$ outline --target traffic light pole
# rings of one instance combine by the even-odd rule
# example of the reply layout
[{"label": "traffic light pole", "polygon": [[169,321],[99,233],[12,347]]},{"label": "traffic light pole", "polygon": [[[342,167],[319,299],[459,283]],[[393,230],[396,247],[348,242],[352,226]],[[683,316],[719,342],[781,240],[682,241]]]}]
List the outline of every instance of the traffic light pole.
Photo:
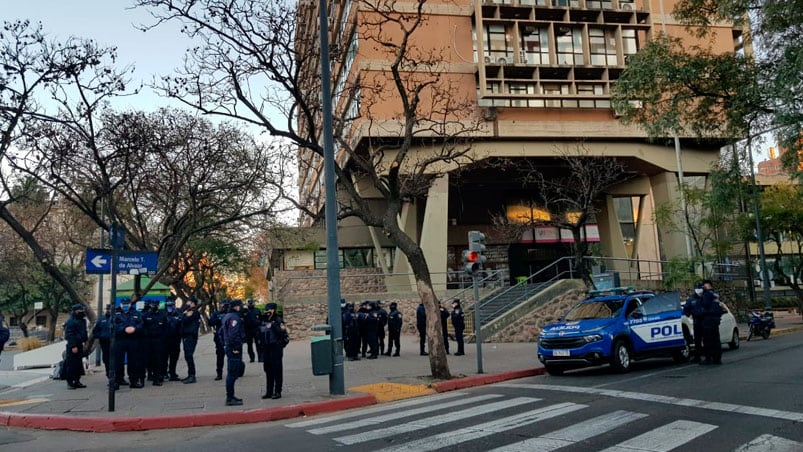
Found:
[{"label": "traffic light pole", "polygon": [[482,353],[482,342],[480,318],[480,310],[479,287],[476,271],[472,275],[475,304],[474,313],[475,337],[477,353],[477,374],[483,374]]}]

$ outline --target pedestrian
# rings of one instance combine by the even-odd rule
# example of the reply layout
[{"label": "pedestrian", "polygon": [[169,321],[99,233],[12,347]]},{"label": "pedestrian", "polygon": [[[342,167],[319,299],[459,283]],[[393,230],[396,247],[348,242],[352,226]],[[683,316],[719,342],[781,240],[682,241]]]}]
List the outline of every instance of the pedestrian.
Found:
[{"label": "pedestrian", "polygon": [[692,318],[692,331],[694,347],[693,355],[691,362],[698,363],[701,361],[701,357],[703,353],[703,326],[702,295],[704,290],[702,282],[695,283],[694,292],[687,299],[683,307],[683,314]]},{"label": "pedestrian", "polygon": [[389,336],[386,356],[390,356],[394,345],[396,348],[396,352],[391,356],[400,357],[400,338],[403,322],[402,313],[397,309],[398,305],[395,301],[390,304],[390,311],[388,315],[388,332]]},{"label": "pedestrian", "polygon": [[[254,345],[256,342],[256,356],[258,356],[260,348],[259,343],[259,331],[261,323],[259,310],[256,307],[253,299],[248,299],[246,304],[243,308],[241,315],[245,324],[247,350],[251,364],[255,361],[255,354]],[[258,362],[262,362],[261,356]]]},{"label": "pedestrian", "polygon": [[144,387],[145,371],[145,363],[142,343],[144,324],[142,317],[142,313],[137,310],[135,303],[131,303],[131,299],[127,299],[125,304],[120,305],[124,307],[124,316],[121,317],[122,323],[114,328],[124,336],[121,341],[123,345],[122,351],[123,355],[115,355],[118,364],[117,366],[121,371],[119,377],[123,376],[121,365],[125,362],[130,382],[129,387],[135,389]]},{"label": "pedestrian", "polygon": [[420,303],[416,310],[416,326],[419,334],[420,352],[420,356],[425,356],[429,354],[425,351],[426,335],[426,311],[423,303]]},{"label": "pedestrian", "polygon": [[187,302],[183,307],[184,308],[181,323],[181,333],[184,356],[188,370],[188,376],[181,381],[185,384],[189,384],[196,383],[196,369],[194,359],[194,353],[198,340],[198,333],[200,325],[200,314],[197,308],[197,300],[194,296],[190,296]]},{"label": "pedestrian", "polygon": [[262,348],[263,360],[263,368],[266,378],[266,391],[261,399],[280,399],[282,395],[283,377],[283,350],[289,341],[289,334],[281,316],[276,314],[277,305],[269,302],[266,306],[260,329],[260,341]]},{"label": "pedestrian", "polygon": [[9,328],[4,325],[4,316],[0,312],[0,356],[3,350],[6,343],[10,338],[10,332]]},{"label": "pedestrian", "polygon": [[143,347],[145,351],[144,355],[146,359],[147,377],[149,381],[152,381],[154,386],[162,386],[164,377],[163,354],[167,331],[167,317],[163,313],[159,311],[160,300],[151,300],[144,302],[151,307],[143,313]]},{"label": "pedestrian", "polygon": [[106,377],[109,378],[109,365],[111,334],[111,305],[106,305],[105,311],[103,315],[98,317],[95,324],[92,329],[91,336],[88,348],[90,351],[95,340],[97,340],[99,344],[101,352],[101,359],[104,365]]},{"label": "pedestrian", "polygon": [[163,365],[164,373],[167,377],[168,381],[181,381],[176,371],[181,349],[181,322],[182,316],[175,306],[175,297],[170,295],[165,303],[166,319],[166,338],[165,340],[166,352],[163,358]]},{"label": "pedestrian", "polygon": [[360,334],[360,349],[362,358],[366,358],[369,344],[368,342],[367,319],[370,309],[368,300],[360,303],[360,307],[357,313],[357,321]]},{"label": "pedestrian", "polygon": [[64,325],[64,336],[66,343],[66,352],[64,364],[64,378],[67,382],[69,390],[87,387],[79,381],[83,373],[83,358],[87,343],[88,338],[84,307],[80,304],[74,304],[71,309],[72,313],[71,316]]},{"label": "pedestrian", "polygon": [[441,305],[439,309],[440,314],[441,328],[445,350],[447,355],[450,355],[449,345],[448,322],[450,315],[449,311],[447,310],[445,306]]},{"label": "pedestrian", "polygon": [[242,307],[242,301],[238,300],[233,300],[230,305],[230,311],[223,319],[222,332],[227,360],[226,393],[226,400],[225,404],[228,406],[238,406],[243,404],[242,399],[236,397],[235,392],[235,382],[243,373],[245,364],[243,360],[243,344],[245,340],[245,330],[243,322],[240,316],[240,311]]},{"label": "pedestrian", "polygon": [[221,328],[223,319],[228,312],[230,304],[230,300],[224,300],[221,304],[221,310],[213,312],[209,320],[209,324],[213,331],[213,341],[215,345],[216,359],[216,376],[213,380],[218,381],[222,380],[222,373],[225,355],[225,347],[223,341]]},{"label": "pedestrian", "polygon": [[360,352],[360,343],[361,339],[359,327],[358,314],[355,310],[353,303],[348,303],[346,307],[347,314],[343,318],[348,339],[347,343],[346,354],[347,358],[351,361],[355,361],[360,360],[359,354]]},{"label": "pedestrian", "polygon": [[719,336],[719,325],[723,311],[720,305],[718,294],[714,291],[713,286],[710,280],[703,280],[702,309],[703,347],[705,354],[705,358],[700,364],[707,365],[712,364],[717,365],[722,364],[721,359],[722,351]]},{"label": "pedestrian", "polygon": [[378,350],[379,354],[385,354],[385,328],[387,324],[388,319],[388,315],[387,311],[383,308],[381,300],[376,300],[376,312],[378,319],[378,328],[377,332],[378,346]]},{"label": "pedestrian", "polygon": [[451,320],[455,335],[455,339],[457,343],[457,351],[454,356],[460,356],[464,355],[464,336],[465,324],[464,313],[459,299],[455,299],[452,304]]},{"label": "pedestrian", "polygon": [[[376,302],[368,302],[368,310],[364,319],[365,343],[367,343],[368,349],[368,354],[367,359],[377,359],[379,350],[378,337],[379,321],[379,317],[377,313],[377,307]],[[363,346],[363,356],[365,356],[365,346]]]}]

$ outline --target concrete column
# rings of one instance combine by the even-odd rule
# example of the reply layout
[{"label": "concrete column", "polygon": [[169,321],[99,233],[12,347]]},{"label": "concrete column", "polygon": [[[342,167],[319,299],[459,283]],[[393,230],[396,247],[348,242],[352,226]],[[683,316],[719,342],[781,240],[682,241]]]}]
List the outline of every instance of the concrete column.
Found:
[{"label": "concrete column", "polygon": [[[651,183],[655,207],[667,203],[678,206],[680,193],[676,174],[672,172],[665,172],[651,177]],[[682,231],[667,231],[665,227],[658,231],[659,254],[662,260],[668,260],[674,257],[686,257],[686,251],[685,238]]]},{"label": "concrete column", "polygon": [[449,178],[447,173],[435,179],[429,190],[424,215],[420,245],[424,252],[431,274],[433,286],[438,290],[445,290],[447,278],[448,210]]},{"label": "concrete column", "polygon": [[[386,279],[388,287],[390,291],[416,291],[415,281],[412,275],[410,266],[406,256],[397,246],[394,255],[393,276]],[[402,230],[409,235],[414,240],[418,243],[417,216],[417,204],[414,202],[408,202],[403,205],[398,219],[398,223]]]}]

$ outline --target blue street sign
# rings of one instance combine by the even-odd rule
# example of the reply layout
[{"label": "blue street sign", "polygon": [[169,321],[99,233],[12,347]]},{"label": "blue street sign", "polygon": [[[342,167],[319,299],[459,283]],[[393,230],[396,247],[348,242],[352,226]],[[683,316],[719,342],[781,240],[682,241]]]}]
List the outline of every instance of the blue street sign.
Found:
[{"label": "blue street sign", "polygon": [[[152,273],[156,273],[158,269],[158,252],[134,251],[119,251],[117,255],[117,272],[123,274],[129,274],[134,273],[139,274]],[[111,250],[105,249],[97,249],[87,248],[86,253],[86,274],[106,274],[111,273]]]}]

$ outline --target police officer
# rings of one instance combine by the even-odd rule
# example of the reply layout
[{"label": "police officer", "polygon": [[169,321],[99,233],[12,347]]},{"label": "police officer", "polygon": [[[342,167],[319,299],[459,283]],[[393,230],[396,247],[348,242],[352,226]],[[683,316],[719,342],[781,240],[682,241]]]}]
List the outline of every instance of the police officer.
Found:
[{"label": "police officer", "polygon": [[194,352],[197,345],[200,322],[200,314],[197,308],[197,299],[192,295],[183,307],[183,315],[181,321],[181,335],[184,355],[188,370],[188,376],[181,381],[185,384],[196,383],[196,371],[194,359]]},{"label": "police officer", "polygon": [[420,356],[425,356],[429,354],[425,351],[426,335],[426,311],[423,303],[420,303],[416,310],[416,326],[419,334],[420,350]]},{"label": "police officer", "polygon": [[377,333],[378,345],[378,349],[380,354],[385,354],[385,328],[387,324],[388,319],[388,315],[387,311],[383,308],[381,300],[379,300],[375,302],[376,304],[376,312],[378,319],[378,328]]},{"label": "police officer", "polygon": [[221,328],[223,319],[228,312],[230,304],[230,300],[224,300],[221,304],[221,310],[213,312],[209,320],[209,324],[213,331],[213,341],[215,345],[216,359],[216,376],[213,380],[217,381],[222,380],[222,373],[225,355],[225,350],[223,341]]},{"label": "police officer", "polygon": [[76,304],[72,306],[72,312],[71,316],[64,325],[64,336],[66,343],[66,353],[64,363],[64,378],[67,382],[69,389],[85,388],[86,386],[80,382],[80,378],[83,373],[83,365],[82,360],[87,343],[88,338],[84,307],[80,304]]},{"label": "police officer", "polygon": [[400,356],[400,337],[403,323],[402,314],[397,308],[397,303],[393,301],[390,305],[390,310],[387,321],[389,338],[386,356],[390,356],[394,345],[396,348],[396,352],[392,355],[397,357]]},{"label": "police officer", "polygon": [[260,314],[254,303],[254,300],[248,299],[241,315],[245,324],[247,348],[249,357],[251,363],[255,362],[255,356],[254,345],[256,345],[256,354],[259,358],[259,362],[262,362],[262,358],[259,354],[260,347],[259,343],[260,337],[259,332],[261,323],[259,318]]},{"label": "police officer", "polygon": [[461,304],[459,299],[455,299],[452,303],[451,321],[455,334],[455,339],[457,343],[457,351],[454,356],[460,356],[464,355],[464,337],[465,323],[464,314],[462,310]]},{"label": "police officer", "polygon": [[351,361],[356,361],[360,359],[359,355],[361,342],[361,338],[359,326],[358,315],[355,311],[354,304],[348,303],[346,307],[346,314],[343,319],[348,339],[347,343],[346,354],[347,358]]},{"label": "police officer", "polygon": [[127,298],[121,301],[119,313],[114,318],[115,349],[116,385],[125,385],[130,384],[124,380],[124,366],[127,368],[131,388],[142,388],[144,384],[139,381],[140,375],[140,338],[143,327],[142,315],[131,305],[131,300]]},{"label": "police officer", "polygon": [[284,324],[282,317],[276,314],[277,305],[273,303],[266,304],[266,309],[260,329],[260,342],[262,345],[263,363],[263,367],[266,377],[266,391],[261,399],[277,399],[281,398],[283,382],[283,348],[288,342],[288,332]]},{"label": "police officer", "polygon": [[235,396],[235,383],[241,372],[244,366],[242,349],[245,338],[245,330],[243,322],[240,316],[240,311],[243,303],[239,300],[232,300],[230,307],[230,311],[223,319],[222,332],[227,361],[226,392],[226,400],[225,404],[228,406],[234,406],[243,405],[243,400]]},{"label": "police officer", "polygon": [[357,311],[357,320],[359,331],[360,342],[359,349],[360,349],[362,358],[366,358],[368,346],[366,326],[366,320],[370,309],[368,301],[363,301],[360,305],[359,309]]},{"label": "police officer", "polygon": [[717,365],[722,364],[721,360],[722,350],[719,335],[719,325],[723,311],[719,302],[719,295],[714,291],[710,279],[703,281],[703,290],[701,306],[702,310],[703,346],[705,354],[705,359],[700,363],[704,365],[713,364]]},{"label": "police officer", "polygon": [[181,348],[181,320],[182,316],[175,306],[175,298],[171,296],[167,300],[165,305],[166,317],[165,354],[163,356],[163,374],[166,375],[169,381],[181,381],[176,371]]},{"label": "police officer", "polygon": [[106,377],[108,378],[109,374],[109,360],[111,333],[110,329],[111,323],[111,305],[106,305],[105,311],[103,315],[98,317],[92,330],[90,344],[87,349],[92,349],[92,345],[96,339],[97,340],[101,350],[101,358],[104,365]]},{"label": "police officer", "polygon": [[450,317],[450,313],[445,306],[441,305],[439,309],[441,325],[441,329],[445,350],[447,355],[450,354],[449,345],[448,325],[448,321]]},{"label": "police officer", "polygon": [[[368,309],[364,319],[364,339],[368,349],[368,354],[367,359],[377,359],[378,355],[378,339],[379,319],[376,302],[368,302]],[[364,344],[363,349],[363,356],[365,356],[366,349]]]},{"label": "police officer", "polygon": [[152,381],[154,386],[162,386],[164,377],[163,353],[167,330],[167,318],[165,314],[159,311],[159,300],[150,300],[145,303],[150,305],[150,309],[144,311],[142,316],[143,322],[143,346],[145,353],[148,380]]},{"label": "police officer", "polygon": [[683,314],[692,318],[693,324],[693,329],[694,355],[691,362],[700,362],[703,351],[703,325],[702,296],[704,289],[701,281],[695,284],[694,291],[687,299],[683,308]]}]

